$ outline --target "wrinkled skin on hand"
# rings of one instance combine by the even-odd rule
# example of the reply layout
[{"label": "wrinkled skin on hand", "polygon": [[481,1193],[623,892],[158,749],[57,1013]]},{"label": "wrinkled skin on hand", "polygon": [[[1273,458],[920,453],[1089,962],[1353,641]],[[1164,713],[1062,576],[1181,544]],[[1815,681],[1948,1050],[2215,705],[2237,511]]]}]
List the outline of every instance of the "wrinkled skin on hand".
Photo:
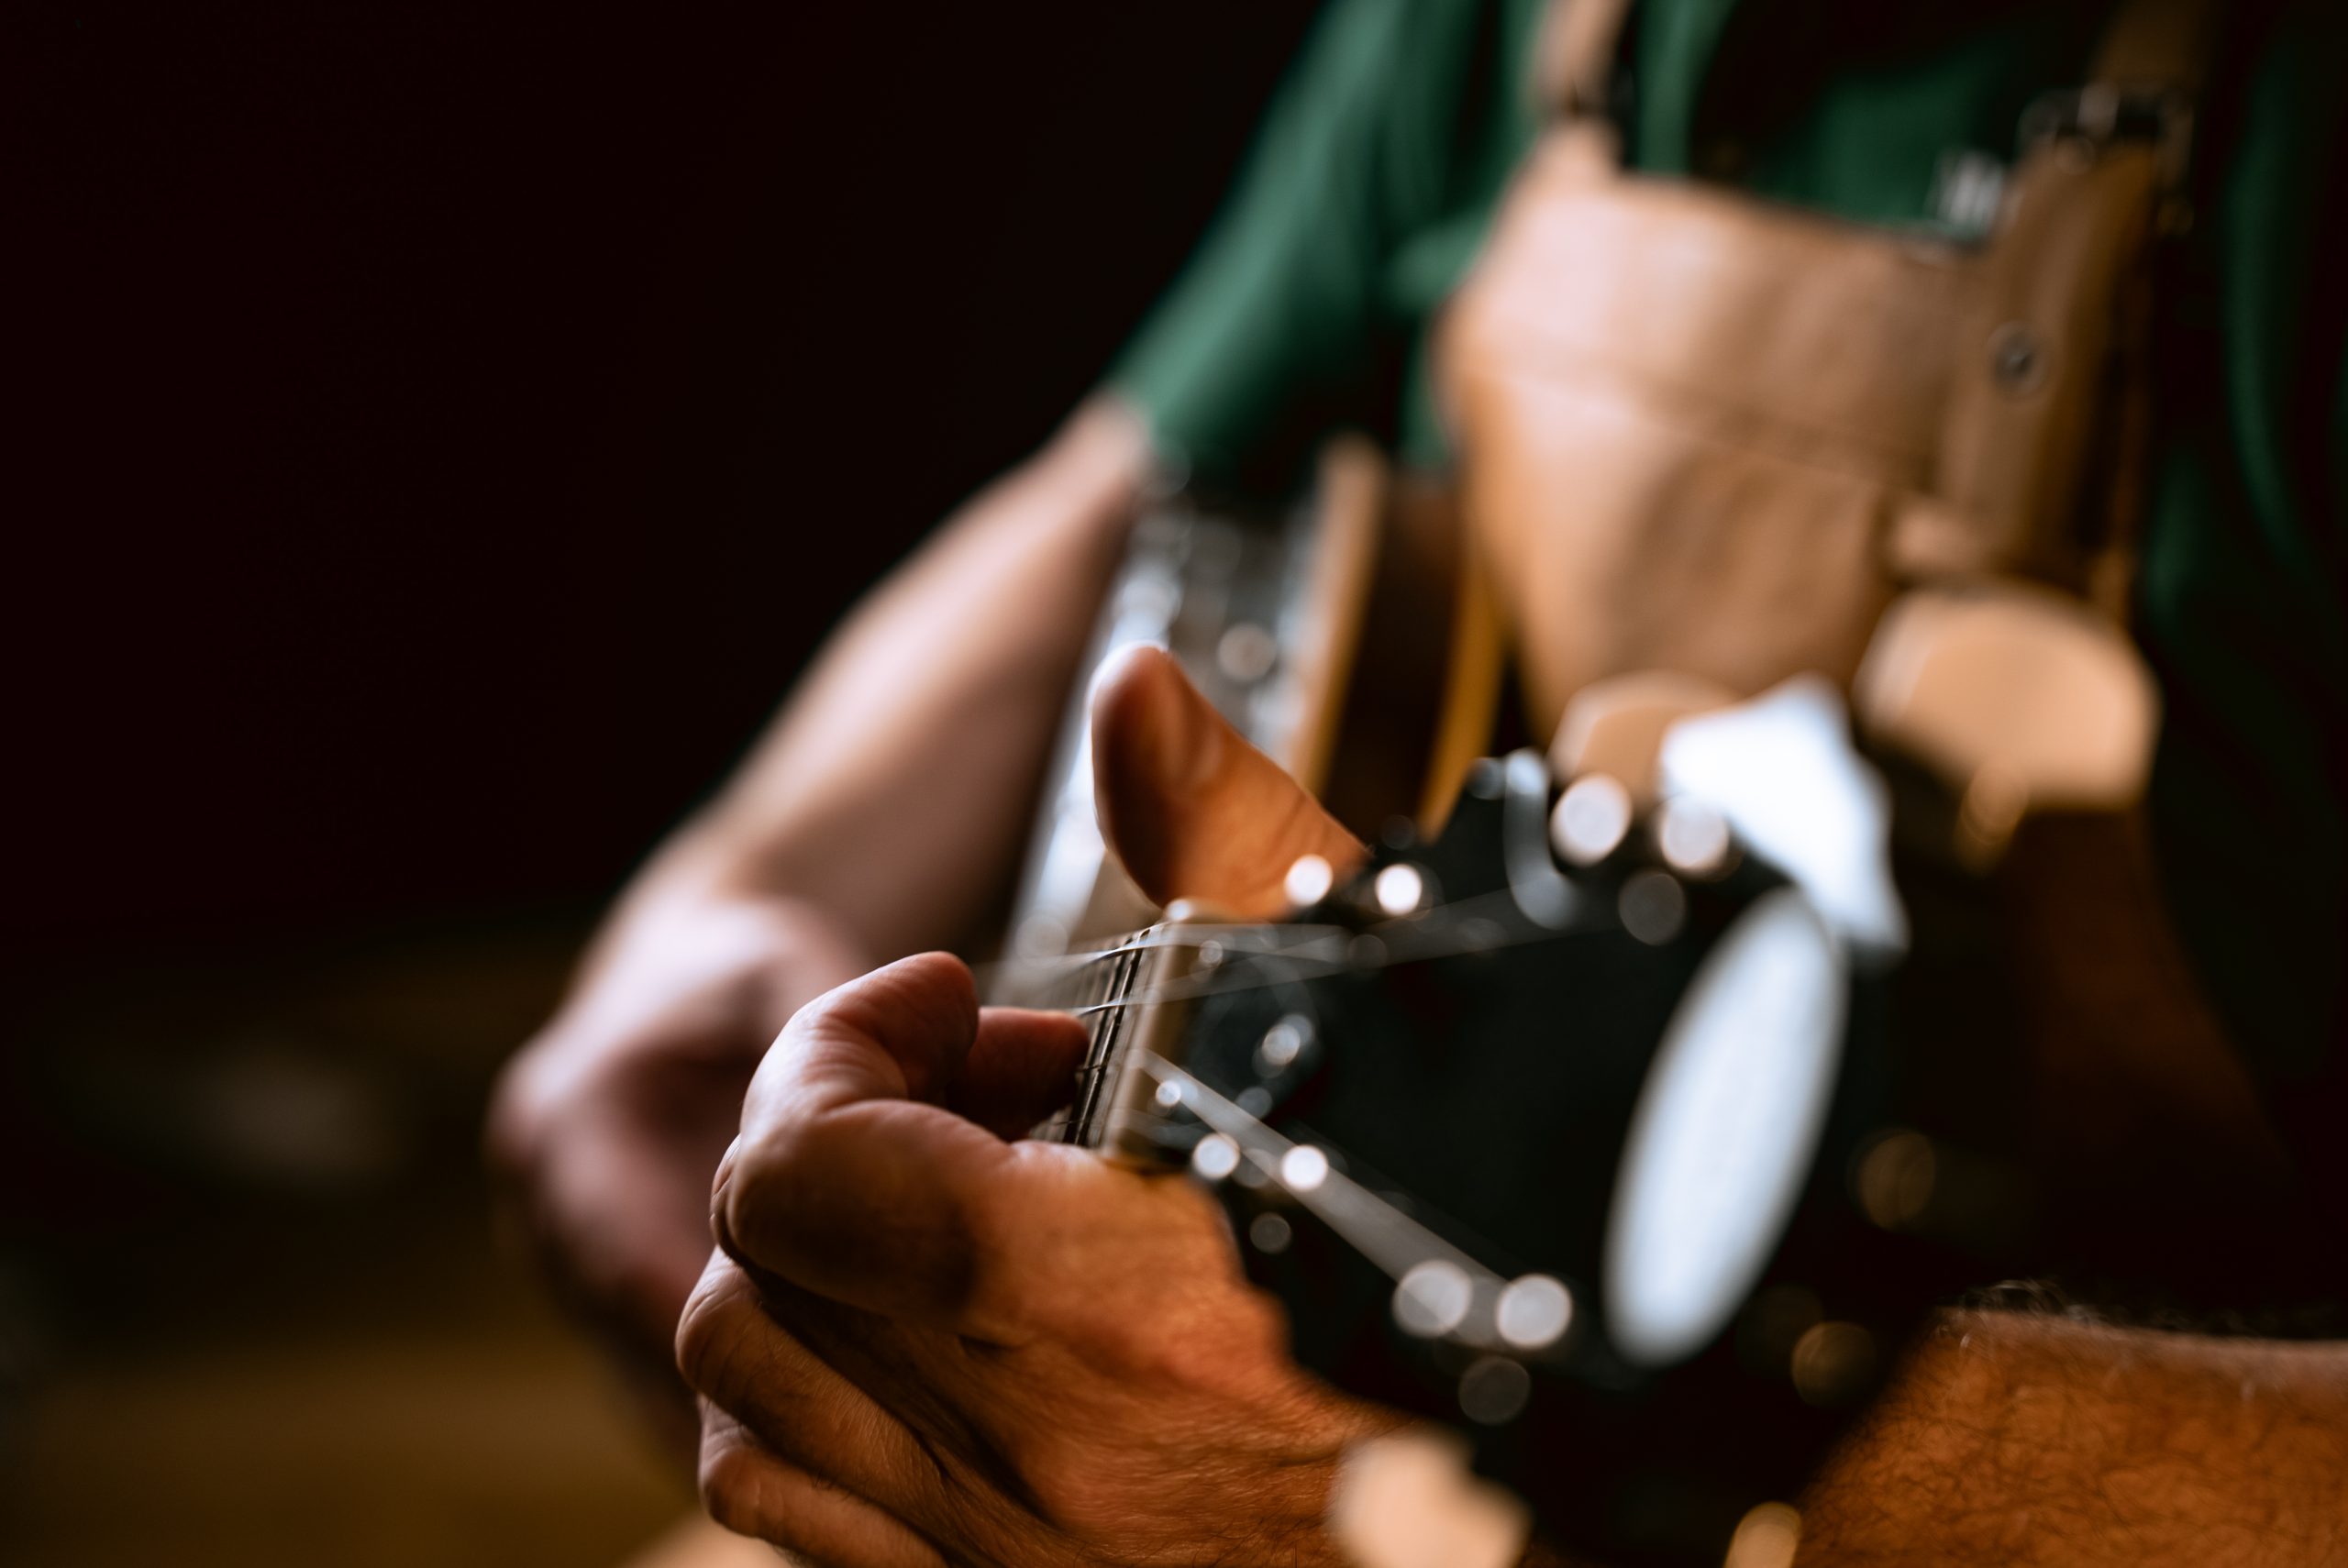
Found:
[{"label": "wrinkled skin on hand", "polygon": [[1083,1048],[1081,1029],[1065,1017],[978,1008],[968,972],[948,955],[926,955],[886,967],[803,1010],[758,1074],[739,1142],[720,1169],[715,1214],[722,1247],[688,1306],[679,1337],[680,1367],[706,1400],[701,1478],[704,1498],[720,1522],[829,1562],[860,1564],[1317,1562],[1327,1557],[1320,1526],[1335,1461],[1348,1441],[1389,1424],[1383,1414],[1315,1387],[1288,1363],[1277,1309],[1244,1284],[1218,1210],[1191,1183],[1124,1172],[1077,1148],[1004,1138],[1026,1122],[1019,1088],[1062,1079]]},{"label": "wrinkled skin on hand", "polygon": [[[712,1202],[717,1245],[677,1334],[679,1365],[703,1399],[701,1490],[719,1521],[823,1562],[850,1565],[1336,1562],[1324,1517],[1340,1454],[1352,1441],[1401,1424],[1396,1414],[1334,1394],[1293,1367],[1276,1307],[1246,1286],[1219,1209],[1189,1181],[1133,1174],[1083,1151],[1018,1136],[1064,1097],[1085,1037],[1072,1018],[978,1007],[968,970],[936,953],[901,961],[844,986],[799,1011],[758,1071]],[[1146,889],[1209,899],[1242,915],[1270,912],[1288,862],[1308,850],[1349,865],[1360,848],[1270,763],[1220,723],[1159,653],[1140,652],[1101,683],[1094,723],[1104,822]]]}]

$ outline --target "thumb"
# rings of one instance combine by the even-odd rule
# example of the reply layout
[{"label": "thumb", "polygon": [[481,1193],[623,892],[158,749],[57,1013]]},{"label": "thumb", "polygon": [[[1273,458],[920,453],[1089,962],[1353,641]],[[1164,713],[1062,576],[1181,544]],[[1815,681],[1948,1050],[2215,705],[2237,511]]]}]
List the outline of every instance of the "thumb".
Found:
[{"label": "thumb", "polygon": [[1320,855],[1340,877],[1363,859],[1365,849],[1297,781],[1240,735],[1190,683],[1169,654],[1153,646],[1127,648],[1103,668],[1092,698],[1092,743],[1096,792],[1104,836],[1141,890],[1161,905],[1184,898],[1213,904],[1242,919],[1266,918],[1288,908],[1285,876],[1300,856]]},{"label": "thumb", "polygon": [[[1006,1052],[1043,1070],[1056,1051],[1064,1068],[1083,1031],[1065,1017],[1011,1010],[979,1010],[968,973],[949,955],[930,953],[898,962],[846,985],[797,1012],[759,1068],[745,1103],[741,1134],[721,1164],[711,1203],[717,1245],[751,1272],[875,1313],[910,1320],[1004,1345],[1030,1337],[1039,1311],[1080,1293],[1037,1287],[1073,1269],[1093,1281],[1086,1310],[1098,1301],[1099,1278],[1077,1262],[1098,1259],[1103,1240],[1138,1231],[1138,1245],[1163,1248],[1187,1188],[1148,1181],[1069,1146],[1008,1140],[929,1097],[969,1066]],[[1007,1083],[1021,1075],[996,1067]]]}]

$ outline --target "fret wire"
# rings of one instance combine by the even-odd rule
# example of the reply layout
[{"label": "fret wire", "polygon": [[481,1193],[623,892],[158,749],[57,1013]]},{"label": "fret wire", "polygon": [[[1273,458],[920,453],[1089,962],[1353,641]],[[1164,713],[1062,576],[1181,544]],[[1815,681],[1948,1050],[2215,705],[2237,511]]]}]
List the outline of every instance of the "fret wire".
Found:
[{"label": "fret wire", "polygon": [[[1120,1009],[1103,1040],[1096,1074],[1087,1086],[1081,1124],[1081,1141],[1088,1146],[1096,1146],[1099,1141],[1104,1097],[1111,1091],[1129,1029],[1129,1022]],[[1141,974],[1144,950],[1139,944],[1129,944],[1120,956],[1112,984],[1114,998],[1130,995]]]},{"label": "fret wire", "polygon": [[1125,966],[1125,956],[1121,951],[1105,963],[1099,988],[1103,1010],[1098,1014],[1100,1021],[1091,1039],[1086,1064],[1087,1071],[1071,1119],[1070,1142],[1089,1146],[1091,1143],[1091,1121],[1094,1104],[1100,1090],[1100,1083],[1115,1040],[1124,1021],[1122,1013],[1106,1010],[1106,1004],[1123,993],[1120,983]]},{"label": "fret wire", "polygon": [[1093,1010],[1099,1021],[1091,1027],[1085,1066],[1079,1077],[1080,1090],[1069,1122],[1066,1142],[1090,1147],[1094,1142],[1094,1117],[1110,1061],[1124,1022],[1122,1010],[1109,1010],[1106,1004],[1128,992],[1135,963],[1132,943],[1113,950],[1098,971],[1094,988],[1100,999]]}]

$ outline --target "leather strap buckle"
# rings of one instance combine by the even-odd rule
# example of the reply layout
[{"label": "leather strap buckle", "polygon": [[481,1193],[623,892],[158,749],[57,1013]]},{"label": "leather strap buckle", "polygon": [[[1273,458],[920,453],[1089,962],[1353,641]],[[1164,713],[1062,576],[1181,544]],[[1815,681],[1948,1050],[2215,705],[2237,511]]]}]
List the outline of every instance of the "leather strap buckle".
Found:
[{"label": "leather strap buckle", "polygon": [[2128,143],[2149,143],[2156,149],[2164,187],[2173,189],[2181,180],[2192,138],[2193,112],[2190,98],[2171,87],[2098,83],[2077,88],[2045,93],[2034,100],[2021,118],[2020,138],[2025,153],[2047,146],[2090,162],[2111,147]]},{"label": "leather strap buckle", "polygon": [[2171,87],[2096,83],[2082,87],[2046,93],[2032,102],[2021,119],[2020,138],[2024,155],[2043,151],[2078,171],[2091,167],[2114,147],[2147,144],[2154,149],[2160,197],[2158,215],[2161,231],[2173,236],[2190,226],[2191,212],[2182,192],[2193,138],[2193,109],[2191,98]]}]

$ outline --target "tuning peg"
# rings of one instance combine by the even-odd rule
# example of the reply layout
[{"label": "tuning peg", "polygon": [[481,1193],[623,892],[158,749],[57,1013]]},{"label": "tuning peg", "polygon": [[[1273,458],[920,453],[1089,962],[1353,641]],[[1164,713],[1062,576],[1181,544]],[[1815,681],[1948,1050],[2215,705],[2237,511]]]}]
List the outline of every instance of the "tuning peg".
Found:
[{"label": "tuning peg", "polygon": [[1560,778],[1571,780],[1597,772],[1618,780],[1640,807],[1653,802],[1657,790],[1657,758],[1665,732],[1679,720],[1735,702],[1737,694],[1712,681],[1676,672],[1655,670],[1612,677],[1586,685],[1569,702],[1548,754],[1552,769]]},{"label": "tuning peg", "polygon": [[1977,865],[1996,859],[2026,812],[2047,809],[2123,811],[2141,799],[2148,779],[2159,717],[2157,687],[2140,653],[2121,628],[2077,601],[2036,586],[2003,581],[1958,589],[1922,589],[1904,595],[1887,611],[1853,685],[1854,715],[1871,742],[1912,757],[1939,778],[1958,801],[1955,849]]}]

